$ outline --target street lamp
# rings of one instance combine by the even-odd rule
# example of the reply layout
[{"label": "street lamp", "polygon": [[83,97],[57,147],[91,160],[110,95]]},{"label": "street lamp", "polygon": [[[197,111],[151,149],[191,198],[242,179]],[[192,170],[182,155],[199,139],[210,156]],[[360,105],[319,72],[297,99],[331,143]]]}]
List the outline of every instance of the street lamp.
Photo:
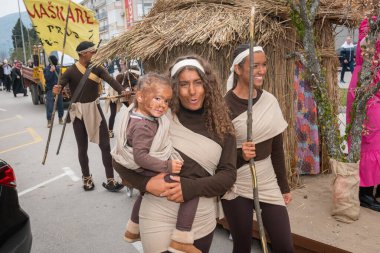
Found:
[{"label": "street lamp", "polygon": [[27,29],[28,44],[28,50],[29,56],[27,57],[32,57],[32,50],[30,41],[29,30]]},{"label": "street lamp", "polygon": [[23,28],[21,16],[20,7],[19,0],[18,1],[18,7],[19,11],[20,25],[21,32],[22,42],[23,53],[24,59],[24,64],[26,64],[27,60],[26,62],[26,57],[25,46],[24,39]]}]

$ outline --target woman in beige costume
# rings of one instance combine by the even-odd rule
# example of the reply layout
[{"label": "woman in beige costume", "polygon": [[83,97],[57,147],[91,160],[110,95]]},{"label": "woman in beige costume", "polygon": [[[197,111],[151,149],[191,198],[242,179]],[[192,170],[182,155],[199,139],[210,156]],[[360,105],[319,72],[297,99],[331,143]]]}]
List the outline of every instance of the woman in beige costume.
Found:
[{"label": "woman in beige costume", "polygon": [[169,70],[172,83],[173,95],[171,106],[172,112],[166,115],[171,119],[171,125],[169,133],[174,147],[180,154],[184,161],[179,178],[178,176],[170,176],[178,182],[168,183],[163,180],[164,174],[151,178],[144,177],[131,170],[125,169],[114,161],[115,168],[120,175],[138,189],[149,193],[145,194],[142,201],[140,212],[140,232],[144,253],[166,252],[170,246],[171,234],[176,225],[179,202],[187,201],[199,196],[199,201],[192,227],[194,234],[194,246],[204,253],[209,253],[218,214],[217,196],[223,195],[234,184],[236,177],[236,141],[232,124],[227,113],[227,109],[222,96],[220,86],[210,65],[198,56],[179,57]]},{"label": "woman in beige costume", "polygon": [[234,242],[233,253],[247,253],[251,252],[253,212],[254,205],[253,200],[253,192],[251,174],[249,167],[249,161],[254,155],[257,175],[260,204],[264,226],[271,242],[272,252],[286,253],[293,252],[293,246],[288,215],[286,206],[292,199],[286,176],[282,134],[287,127],[277,100],[273,95],[261,88],[267,70],[266,55],[261,47],[254,47],[254,64],[253,79],[255,87],[253,97],[252,118],[252,142],[247,142],[247,113],[249,90],[249,44],[238,46],[234,53],[234,59],[231,69],[231,74],[227,85],[233,88],[226,93],[225,100],[230,110],[231,118],[236,130],[237,148],[237,180],[231,190],[224,195],[222,201],[223,209],[230,228],[231,234]]}]

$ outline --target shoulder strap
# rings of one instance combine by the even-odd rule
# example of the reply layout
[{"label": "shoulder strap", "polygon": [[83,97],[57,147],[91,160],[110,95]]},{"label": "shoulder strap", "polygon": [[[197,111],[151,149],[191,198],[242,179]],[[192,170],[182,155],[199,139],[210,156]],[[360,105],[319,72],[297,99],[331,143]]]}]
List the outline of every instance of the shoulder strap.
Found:
[{"label": "shoulder strap", "polygon": [[92,68],[93,67],[88,67],[86,70],[73,94],[73,95],[71,99],[70,106],[72,102],[73,103],[74,103],[78,101],[83,90],[85,84],[91,72]]}]

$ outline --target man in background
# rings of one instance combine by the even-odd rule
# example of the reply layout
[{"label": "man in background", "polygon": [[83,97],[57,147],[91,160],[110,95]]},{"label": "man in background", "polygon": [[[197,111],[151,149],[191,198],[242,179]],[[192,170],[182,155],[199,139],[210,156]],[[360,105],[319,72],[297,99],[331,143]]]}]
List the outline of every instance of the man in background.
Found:
[{"label": "man in background", "polygon": [[345,83],[344,79],[344,75],[347,70],[349,69],[352,75],[354,69],[355,51],[355,46],[352,42],[352,40],[351,36],[347,36],[347,37],[344,43],[341,47],[340,54],[341,68],[342,66],[341,72],[340,83]]},{"label": "man in background", "polygon": [[14,97],[17,97],[17,94],[21,93],[25,96],[29,96],[27,94],[27,89],[24,87],[22,75],[22,64],[20,61],[16,61],[18,62],[15,62],[14,67],[11,72],[12,85]]},{"label": "man in background", "polygon": [[3,64],[3,82],[7,91],[10,92],[11,86],[11,74],[12,68],[8,63],[7,59],[4,59]]},{"label": "man in background", "polygon": [[[47,127],[50,128],[52,124],[51,118],[54,106],[54,101],[53,86],[58,84],[58,77],[60,72],[60,68],[58,65],[58,60],[56,56],[54,55],[50,55],[49,58],[49,65],[45,67],[43,71],[45,80],[46,82],[46,109],[47,123]],[[63,119],[64,111],[63,104],[63,100],[62,93],[59,93],[56,99],[58,99],[57,104],[57,108],[59,120],[59,124],[64,124]]]}]

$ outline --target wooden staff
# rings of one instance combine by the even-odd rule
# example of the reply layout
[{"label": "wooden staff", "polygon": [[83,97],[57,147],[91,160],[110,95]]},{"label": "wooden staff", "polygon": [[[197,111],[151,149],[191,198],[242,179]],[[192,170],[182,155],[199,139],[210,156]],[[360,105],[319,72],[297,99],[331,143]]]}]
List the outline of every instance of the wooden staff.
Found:
[{"label": "wooden staff", "polygon": [[[247,142],[252,142],[252,111],[253,103],[254,81],[253,73],[254,71],[254,59],[253,54],[254,54],[253,50],[254,46],[254,27],[255,7],[252,7],[250,19],[250,37],[249,58],[250,62],[249,75],[249,95],[248,99],[247,122]],[[268,252],[267,248],[267,244],[264,227],[261,214],[261,210],[259,200],[257,179],[254,159],[252,157],[249,162],[249,166],[251,171],[252,177],[252,183],[254,198],[254,203],[257,220],[258,221],[259,233],[262,249],[264,253]]]},{"label": "wooden staff", "polygon": [[[45,151],[42,163],[44,166],[47,156],[52,133],[54,122],[55,114],[57,106],[58,98],[59,94],[58,94],[53,98],[55,99],[54,103],[53,110],[51,117],[51,125],[49,131],[48,137],[45,149]],[[58,84],[59,84],[61,79],[62,73],[62,68],[64,55],[66,42],[67,33],[68,21],[68,16],[69,18],[71,0],[69,0],[68,4],[68,8],[66,18],[64,33],[63,46],[60,64],[60,69],[58,77]]]},{"label": "wooden staff", "polygon": [[[103,100],[112,99],[125,97],[125,95],[120,94],[122,95],[110,96],[100,97],[99,100]],[[131,96],[134,96],[135,94],[135,92],[131,92]]]}]

